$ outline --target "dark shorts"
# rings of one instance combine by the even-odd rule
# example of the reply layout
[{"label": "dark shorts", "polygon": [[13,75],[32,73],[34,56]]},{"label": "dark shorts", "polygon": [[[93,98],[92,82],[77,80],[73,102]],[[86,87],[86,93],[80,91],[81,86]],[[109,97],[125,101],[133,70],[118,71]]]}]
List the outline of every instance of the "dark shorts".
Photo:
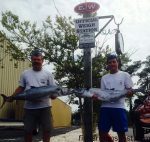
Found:
[{"label": "dark shorts", "polygon": [[112,127],[113,131],[118,132],[127,132],[128,130],[128,122],[127,117],[126,110],[121,108],[101,108],[100,111],[99,121],[98,125],[99,131],[104,132],[109,132],[109,131]]},{"label": "dark shorts", "polygon": [[24,120],[24,128],[25,132],[29,132],[29,133],[31,132],[38,127],[40,123],[40,125],[44,132],[45,131],[51,132],[52,128],[52,116],[50,107],[46,107],[48,108],[32,109],[25,109]]}]

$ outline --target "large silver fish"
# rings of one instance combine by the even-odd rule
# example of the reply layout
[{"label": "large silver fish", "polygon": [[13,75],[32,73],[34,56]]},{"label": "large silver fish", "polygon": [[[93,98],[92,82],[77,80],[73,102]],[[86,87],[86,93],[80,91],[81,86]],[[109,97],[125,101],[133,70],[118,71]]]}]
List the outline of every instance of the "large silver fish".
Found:
[{"label": "large silver fish", "polygon": [[[104,102],[114,102],[121,98],[126,97],[126,95],[128,91],[129,90],[102,90],[98,88],[91,88],[87,90],[86,89],[82,89],[77,91],[76,89],[75,93],[76,93],[78,97],[87,97],[91,98],[95,97],[99,100],[103,101]],[[144,89],[132,89],[133,94],[137,92],[143,92],[141,93],[149,92],[144,90]]]},{"label": "large silver fish", "polygon": [[[31,101],[40,99],[41,98],[46,96],[50,96],[55,95],[56,97],[61,95],[65,95],[67,94],[63,93],[61,87],[57,86],[45,86],[41,87],[31,87],[31,89],[29,89],[21,93],[16,95],[17,96],[12,96],[12,99],[15,100],[27,100]],[[2,108],[6,101],[7,101],[8,98],[9,97],[3,94],[0,94],[2,96],[3,100],[2,104],[0,108]]]},{"label": "large silver fish", "polygon": [[[127,90],[118,91],[116,90],[102,90],[98,88],[92,88],[88,90],[86,89],[70,89],[64,88],[57,86],[44,86],[42,87],[31,87],[31,89],[27,90],[22,93],[18,94],[17,95],[12,97],[13,100],[28,100],[30,101],[37,100],[43,97],[47,96],[51,96],[53,95],[57,97],[60,96],[64,96],[74,94],[79,97],[90,97],[92,98],[95,94],[99,100],[104,101],[115,101],[121,98],[126,96]],[[3,94],[0,94],[2,96],[3,100],[2,104],[0,107],[1,109],[7,100],[8,98],[9,97]],[[134,89],[133,92],[143,92],[143,90],[139,89]]]},{"label": "large silver fish", "polygon": [[123,91],[115,90],[103,90],[96,88],[92,88],[88,90],[86,90],[84,91],[83,96],[88,97],[95,97],[99,100],[107,102],[111,101],[109,102],[111,102],[115,101],[123,97],[125,97],[126,93],[127,95],[127,90],[121,90]]},{"label": "large silver fish", "polygon": [[[92,88],[88,90],[85,90],[82,94],[82,96],[87,97],[91,97],[91,98],[95,96],[96,98],[102,101],[107,102],[114,102],[121,98],[126,97],[126,95],[128,91],[129,90],[102,90],[98,88]],[[146,91],[142,89],[132,89],[131,92],[132,90],[133,94],[137,92],[141,92],[143,93]]]}]

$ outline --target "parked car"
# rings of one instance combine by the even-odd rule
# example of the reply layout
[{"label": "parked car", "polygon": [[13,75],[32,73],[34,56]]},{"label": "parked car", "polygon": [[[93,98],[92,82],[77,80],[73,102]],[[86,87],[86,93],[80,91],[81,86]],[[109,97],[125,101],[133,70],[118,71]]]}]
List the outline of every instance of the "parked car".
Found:
[{"label": "parked car", "polygon": [[133,109],[132,113],[131,117],[132,116],[133,127],[133,131],[134,139],[139,141],[143,141],[144,139],[144,134],[150,133],[150,96],[148,95],[149,96],[145,96],[142,100],[142,98],[140,99],[136,99],[134,103],[135,104]]}]

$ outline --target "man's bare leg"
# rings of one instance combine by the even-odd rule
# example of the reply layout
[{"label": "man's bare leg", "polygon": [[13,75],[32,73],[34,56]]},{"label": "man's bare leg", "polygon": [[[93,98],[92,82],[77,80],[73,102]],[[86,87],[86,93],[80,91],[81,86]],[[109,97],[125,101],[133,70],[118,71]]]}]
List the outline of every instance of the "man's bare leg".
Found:
[{"label": "man's bare leg", "polygon": [[116,134],[118,134],[119,142],[127,142],[125,133],[123,132],[119,133]]},{"label": "man's bare leg", "polygon": [[50,132],[48,131],[44,131],[43,134],[43,142],[50,142]]},{"label": "man's bare leg", "polygon": [[25,133],[24,140],[26,142],[32,142],[32,133]]},{"label": "man's bare leg", "polygon": [[100,139],[99,137],[100,141],[101,142],[113,142],[113,141],[110,135],[106,132],[101,132],[99,133]]}]

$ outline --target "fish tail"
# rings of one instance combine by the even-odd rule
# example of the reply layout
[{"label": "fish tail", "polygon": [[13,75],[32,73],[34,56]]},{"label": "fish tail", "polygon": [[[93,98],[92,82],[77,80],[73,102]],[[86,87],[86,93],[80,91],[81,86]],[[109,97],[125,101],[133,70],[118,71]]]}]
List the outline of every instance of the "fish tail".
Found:
[{"label": "fish tail", "polygon": [[6,102],[7,98],[7,96],[3,94],[0,94],[0,97],[1,95],[3,99],[2,106],[1,104],[0,109],[3,107]]}]

